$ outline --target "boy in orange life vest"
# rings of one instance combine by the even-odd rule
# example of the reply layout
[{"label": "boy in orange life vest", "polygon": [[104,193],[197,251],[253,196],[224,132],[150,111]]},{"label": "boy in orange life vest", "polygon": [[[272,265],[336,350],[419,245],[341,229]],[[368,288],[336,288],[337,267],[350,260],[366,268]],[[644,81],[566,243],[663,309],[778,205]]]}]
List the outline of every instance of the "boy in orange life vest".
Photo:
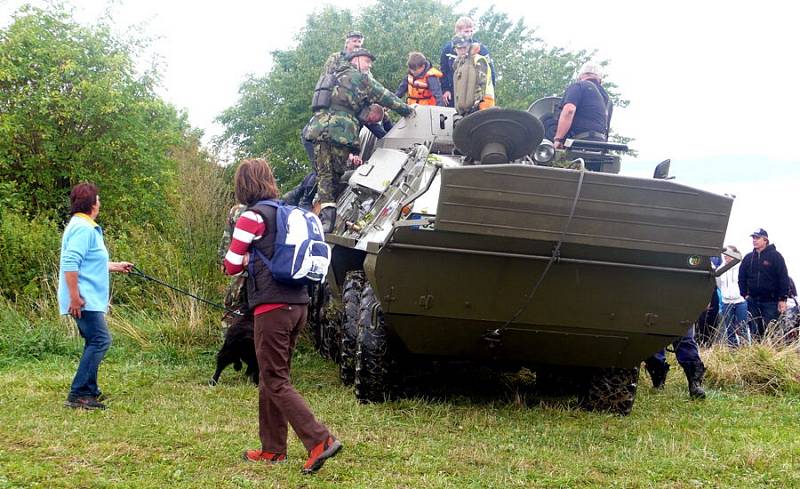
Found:
[{"label": "boy in orange life vest", "polygon": [[407,97],[407,104],[432,105],[445,106],[442,96],[441,79],[443,75],[438,69],[434,68],[424,55],[419,52],[410,52],[407,63],[408,69],[408,75],[400,84],[395,93],[398,98]]}]

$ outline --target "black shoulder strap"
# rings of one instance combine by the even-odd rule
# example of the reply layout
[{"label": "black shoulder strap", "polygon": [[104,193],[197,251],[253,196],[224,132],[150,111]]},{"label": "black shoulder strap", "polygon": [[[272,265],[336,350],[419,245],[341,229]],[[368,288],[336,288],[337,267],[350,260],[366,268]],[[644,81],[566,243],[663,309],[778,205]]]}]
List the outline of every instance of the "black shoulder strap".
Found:
[{"label": "black shoulder strap", "polygon": [[606,91],[607,97],[603,97],[601,89],[591,80],[586,80],[600,97],[605,101],[606,127],[606,133],[608,134],[610,131],[610,119],[611,109],[613,105],[613,102],[609,94]]}]

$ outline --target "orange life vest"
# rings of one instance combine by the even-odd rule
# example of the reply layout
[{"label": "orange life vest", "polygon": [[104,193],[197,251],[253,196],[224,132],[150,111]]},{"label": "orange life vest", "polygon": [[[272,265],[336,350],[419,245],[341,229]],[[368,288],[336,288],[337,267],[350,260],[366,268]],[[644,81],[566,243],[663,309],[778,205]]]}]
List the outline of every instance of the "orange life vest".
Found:
[{"label": "orange life vest", "polygon": [[407,95],[407,103],[411,104],[428,105],[435,106],[436,102],[435,98],[429,87],[428,78],[431,77],[441,78],[444,76],[437,68],[431,67],[418,78],[411,73],[408,74],[407,80],[408,84]]}]

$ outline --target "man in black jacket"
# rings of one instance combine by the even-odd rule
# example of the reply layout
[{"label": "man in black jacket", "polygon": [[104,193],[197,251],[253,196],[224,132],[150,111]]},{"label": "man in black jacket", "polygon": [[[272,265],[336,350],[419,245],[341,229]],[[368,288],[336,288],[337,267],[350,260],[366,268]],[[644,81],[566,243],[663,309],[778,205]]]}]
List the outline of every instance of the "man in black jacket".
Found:
[{"label": "man in black jacket", "polygon": [[756,331],[752,331],[753,337],[762,338],[767,325],[785,311],[790,288],[787,268],[783,256],[776,250],[775,245],[769,243],[769,238],[766,230],[759,228],[751,234],[754,250],[745,256],[740,266],[738,281],[740,293],[747,301],[748,310],[755,320]]}]

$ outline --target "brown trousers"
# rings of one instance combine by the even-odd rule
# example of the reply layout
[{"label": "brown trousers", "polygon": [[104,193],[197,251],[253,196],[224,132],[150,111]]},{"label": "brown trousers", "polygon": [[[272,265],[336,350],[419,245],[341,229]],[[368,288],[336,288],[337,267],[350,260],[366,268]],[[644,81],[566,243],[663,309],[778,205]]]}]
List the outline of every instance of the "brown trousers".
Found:
[{"label": "brown trousers", "polygon": [[307,317],[307,305],[288,305],[256,316],[254,336],[256,351],[260,374],[259,385],[259,434],[263,450],[275,453],[286,453],[288,425],[292,427],[308,451],[321,442],[327,439],[329,432],[326,427],[316,420],[308,405],[291,384],[290,375],[291,359],[297,339]]}]

